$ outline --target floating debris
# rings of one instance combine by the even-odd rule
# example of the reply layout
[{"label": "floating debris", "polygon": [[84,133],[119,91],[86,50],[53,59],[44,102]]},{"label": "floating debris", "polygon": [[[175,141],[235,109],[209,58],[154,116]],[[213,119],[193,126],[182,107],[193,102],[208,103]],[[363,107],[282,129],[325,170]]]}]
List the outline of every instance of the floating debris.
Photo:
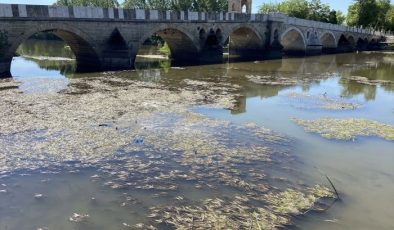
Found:
[{"label": "floating debris", "polygon": [[[278,193],[271,193],[259,196],[251,194],[239,196],[236,196],[232,199],[223,199],[217,198],[203,200],[202,205],[194,206],[179,206],[153,207],[150,209],[152,213],[148,216],[153,219],[152,223],[163,223],[168,224],[177,229],[265,229],[276,229],[291,224],[291,220],[290,215],[300,215],[303,211],[314,208],[315,203],[320,199],[327,196],[333,197],[332,193],[329,195],[324,193],[322,197],[316,194],[305,193],[291,189]],[[253,199],[268,203],[268,208],[256,206],[257,202],[249,202]],[[319,189],[324,187],[314,188]]]},{"label": "floating debris", "polygon": [[295,106],[302,108],[317,108],[331,110],[343,110],[356,109],[360,107],[360,103],[351,102],[342,98],[336,98],[330,97],[325,93],[316,95],[312,95],[307,93],[303,93],[291,92],[286,95],[289,99],[295,100]]},{"label": "floating debris", "polygon": [[256,84],[265,85],[271,85],[275,86],[277,85],[286,86],[290,86],[300,84],[310,83],[317,80],[321,80],[326,79],[332,76],[328,73],[324,73],[320,75],[314,75],[306,73],[305,75],[299,76],[295,75],[291,76],[287,75],[266,75],[262,76],[256,75],[246,75],[245,78],[252,82]]},{"label": "floating debris", "polygon": [[299,215],[308,210],[313,208],[315,204],[319,199],[327,197],[332,198],[335,196],[327,187],[319,186],[311,189],[311,193],[305,193],[292,189],[288,189],[285,191],[277,194],[273,193],[268,193],[270,194],[265,195],[263,200],[269,204],[269,208],[275,212],[275,213],[279,213],[284,215],[291,214],[295,215]]},{"label": "floating debris", "polygon": [[293,85],[297,84],[297,79],[291,79],[283,77],[267,76],[249,75],[244,76],[250,81],[257,84],[270,85]]},{"label": "floating debris", "polygon": [[328,139],[349,140],[354,140],[358,136],[376,136],[390,141],[394,141],[394,127],[390,125],[385,124],[375,121],[365,119],[357,118],[340,119],[334,118],[321,118],[314,120],[306,120],[294,118],[292,120],[298,124],[304,127],[306,131],[320,134],[323,137]]},{"label": "floating debris", "polygon": [[37,199],[42,199],[44,197],[43,194],[37,193],[35,195],[34,193],[34,198]]},{"label": "floating debris", "polygon": [[89,217],[89,215],[87,214],[83,214],[73,213],[73,215],[69,217],[69,221],[78,223],[81,222],[86,221]]},{"label": "floating debris", "polygon": [[358,83],[368,85],[385,85],[394,84],[394,81],[387,80],[371,79],[366,78],[368,77],[356,76],[348,76],[350,77],[346,77],[346,79],[357,82]]},{"label": "floating debris", "polygon": [[123,221],[122,225],[129,228],[130,228],[134,227],[130,225],[124,222]]}]

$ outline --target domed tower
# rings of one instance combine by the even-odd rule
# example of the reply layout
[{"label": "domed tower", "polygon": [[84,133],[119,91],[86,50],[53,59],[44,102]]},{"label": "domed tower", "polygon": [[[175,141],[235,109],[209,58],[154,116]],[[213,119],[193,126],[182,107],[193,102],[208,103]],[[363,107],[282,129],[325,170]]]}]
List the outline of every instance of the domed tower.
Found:
[{"label": "domed tower", "polygon": [[228,11],[231,12],[244,13],[251,14],[252,4],[252,0],[229,0],[228,3]]}]

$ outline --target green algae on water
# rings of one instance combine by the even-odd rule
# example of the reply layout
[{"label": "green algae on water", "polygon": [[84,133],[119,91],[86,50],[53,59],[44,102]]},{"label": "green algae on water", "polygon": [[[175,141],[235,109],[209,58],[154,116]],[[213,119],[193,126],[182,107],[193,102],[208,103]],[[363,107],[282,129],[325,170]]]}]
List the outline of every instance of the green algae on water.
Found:
[{"label": "green algae on water", "polygon": [[359,118],[338,119],[336,118],[321,118],[314,120],[306,120],[295,118],[291,119],[299,125],[303,126],[306,131],[320,134],[323,137],[328,139],[349,140],[354,140],[358,136],[374,136],[382,138],[390,141],[394,141],[394,127],[390,125],[385,124],[375,121]]}]

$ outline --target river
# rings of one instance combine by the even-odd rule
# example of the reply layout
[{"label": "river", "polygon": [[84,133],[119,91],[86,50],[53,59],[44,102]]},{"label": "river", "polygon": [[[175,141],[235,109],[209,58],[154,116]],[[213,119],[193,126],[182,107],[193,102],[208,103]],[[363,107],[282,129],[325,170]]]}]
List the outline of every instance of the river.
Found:
[{"label": "river", "polygon": [[[394,229],[394,52],[366,52],[196,66],[172,66],[169,60],[137,58],[136,70],[85,74],[75,73],[75,59],[61,41],[28,41],[19,50],[20,56],[14,58],[11,68],[13,79],[0,81],[2,127],[0,133],[0,230],[41,229],[170,229],[177,228],[254,229],[311,229],[315,230],[338,229]],[[321,197],[313,192],[317,185],[323,186]]]}]

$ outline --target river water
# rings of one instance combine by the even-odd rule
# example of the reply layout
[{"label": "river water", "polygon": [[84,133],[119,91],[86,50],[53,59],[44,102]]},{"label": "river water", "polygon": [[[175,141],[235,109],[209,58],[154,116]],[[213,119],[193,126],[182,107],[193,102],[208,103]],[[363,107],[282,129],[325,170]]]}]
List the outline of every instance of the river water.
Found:
[{"label": "river water", "polygon": [[[100,73],[76,74],[74,57],[61,42],[29,41],[18,51],[25,56],[15,57],[12,63],[12,76],[11,87],[1,87],[4,125],[0,132],[1,155],[0,160],[0,230],[23,229],[171,229],[189,221],[183,218],[192,217],[194,227],[211,226],[216,229],[243,228],[248,225],[232,225],[228,223],[250,222],[248,229],[273,229],[280,226],[286,229],[394,229],[394,52],[368,52],[198,66],[172,66],[168,60],[138,58],[137,70]],[[270,202],[270,196],[291,189],[305,193],[318,183],[330,189],[332,197],[317,201],[324,208],[289,206],[283,201]],[[272,214],[286,218],[282,221],[271,215],[268,222],[260,221],[255,211],[260,207],[267,208]],[[327,117],[317,131],[306,130],[301,124]],[[230,203],[235,195],[249,198],[247,203]],[[206,199],[224,199],[217,207]],[[337,123],[351,118],[360,119],[353,123]],[[318,135],[321,128],[333,135]],[[339,192],[339,200],[334,199],[334,188]],[[376,132],[372,129],[382,126],[384,131]],[[297,199],[289,195],[285,202]],[[107,79],[121,79],[108,84]],[[248,211],[255,214],[236,215]],[[358,130],[354,135],[348,130]],[[245,221],[248,215],[255,217]]]}]

